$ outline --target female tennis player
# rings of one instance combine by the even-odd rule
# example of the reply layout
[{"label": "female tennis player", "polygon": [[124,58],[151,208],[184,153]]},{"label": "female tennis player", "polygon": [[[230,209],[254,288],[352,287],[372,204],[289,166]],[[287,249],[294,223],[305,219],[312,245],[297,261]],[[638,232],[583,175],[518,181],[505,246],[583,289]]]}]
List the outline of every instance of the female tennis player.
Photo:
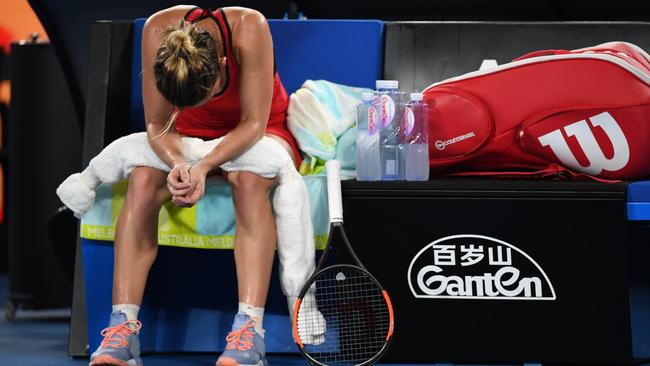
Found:
[{"label": "female tennis player", "polygon": [[[190,6],[176,6],[158,12],[149,17],[143,29],[142,52],[142,86],[146,127],[152,149],[171,169],[169,174],[147,167],[136,168],[129,177],[128,192],[116,226],[113,294],[113,310],[101,344],[91,357],[90,365],[141,365],[138,336],[142,325],[137,319],[147,277],[157,253],[158,212],[164,202],[171,200],[179,206],[192,206],[204,195],[206,175],[224,174],[232,189],[236,220],[236,233],[234,253],[237,271],[239,306],[224,352],[217,361],[218,366],[266,365],[264,344],[263,317],[276,243],[276,230],[268,194],[275,182],[248,172],[223,173],[217,169],[220,165],[245,151],[265,135],[278,140],[299,165],[298,146],[285,125],[288,97],[275,68],[272,38],[265,17],[255,10],[239,7],[228,7],[212,11]],[[194,165],[189,165],[182,153],[181,135],[210,139],[224,136],[223,141],[203,159]]]}]

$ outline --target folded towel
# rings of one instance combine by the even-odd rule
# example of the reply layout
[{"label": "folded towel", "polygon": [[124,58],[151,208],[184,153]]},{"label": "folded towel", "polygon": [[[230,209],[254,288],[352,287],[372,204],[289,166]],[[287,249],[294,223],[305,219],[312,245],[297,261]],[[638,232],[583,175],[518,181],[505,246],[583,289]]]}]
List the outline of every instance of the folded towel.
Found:
[{"label": "folded towel", "polygon": [[307,155],[300,169],[302,174],[317,174],[323,172],[324,162],[335,158],[342,162],[341,177],[354,177],[356,162],[354,133],[350,133],[353,138],[349,138],[349,131],[355,126],[356,116],[356,106],[361,102],[361,93],[370,91],[370,89],[352,87],[321,80],[308,80],[291,96],[288,110],[287,123],[289,129],[295,137],[301,150]]},{"label": "folded towel", "polygon": [[[287,151],[274,139],[264,137],[242,155],[220,166],[225,171],[246,171],[255,173],[266,178],[278,177],[278,185],[275,190],[272,203],[276,214],[276,223],[278,238],[277,249],[279,260],[279,271],[282,290],[288,300],[289,311],[292,313],[295,300],[304,284],[315,268],[315,250],[314,237],[306,186]],[[149,145],[147,136],[145,132],[133,134],[117,139],[90,161],[89,165],[83,172],[71,175],[58,187],[57,193],[62,202],[80,217],[94,204],[96,186],[102,183],[115,183],[126,178],[137,166],[146,166],[169,172],[169,167],[155,154]],[[197,138],[183,137],[182,141],[187,160],[192,163],[197,162],[219,144],[222,138],[206,141]],[[318,341],[318,335],[315,335],[314,343]]]}]

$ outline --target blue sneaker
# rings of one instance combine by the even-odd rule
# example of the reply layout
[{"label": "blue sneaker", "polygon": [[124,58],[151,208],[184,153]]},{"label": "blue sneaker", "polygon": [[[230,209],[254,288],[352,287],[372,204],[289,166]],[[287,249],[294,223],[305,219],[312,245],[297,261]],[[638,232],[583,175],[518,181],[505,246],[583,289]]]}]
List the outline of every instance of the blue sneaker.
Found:
[{"label": "blue sneaker", "polygon": [[226,349],[216,362],[216,366],[269,366],[265,357],[265,346],[264,339],[255,331],[254,327],[257,321],[257,317],[252,319],[247,315],[243,313],[238,313],[235,317],[231,331],[226,338],[227,344]]},{"label": "blue sneaker", "polygon": [[140,321],[127,320],[126,314],[120,311],[116,311],[111,314],[110,326],[102,330],[101,334],[104,338],[97,350],[91,356],[89,366],[143,366],[140,356],[140,345],[137,332],[141,327]]}]

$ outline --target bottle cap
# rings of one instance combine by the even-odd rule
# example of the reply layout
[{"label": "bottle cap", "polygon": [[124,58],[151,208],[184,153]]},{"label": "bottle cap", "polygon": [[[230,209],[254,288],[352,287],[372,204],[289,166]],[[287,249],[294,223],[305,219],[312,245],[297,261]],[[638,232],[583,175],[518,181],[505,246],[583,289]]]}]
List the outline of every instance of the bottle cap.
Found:
[{"label": "bottle cap", "polygon": [[410,93],[410,97],[411,101],[422,101],[423,99],[423,94],[418,92],[414,92],[416,93]]},{"label": "bottle cap", "polygon": [[374,100],[374,94],[370,92],[366,92],[362,93],[362,100],[366,101],[370,101]]},{"label": "bottle cap", "polygon": [[397,80],[377,80],[376,83],[376,89],[398,89],[399,84]]}]

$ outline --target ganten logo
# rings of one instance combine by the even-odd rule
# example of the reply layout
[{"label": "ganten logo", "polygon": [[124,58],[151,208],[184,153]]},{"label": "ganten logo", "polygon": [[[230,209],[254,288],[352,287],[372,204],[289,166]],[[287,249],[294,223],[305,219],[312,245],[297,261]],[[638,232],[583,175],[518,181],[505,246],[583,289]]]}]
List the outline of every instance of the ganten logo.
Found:
[{"label": "ganten logo", "polygon": [[455,235],[439,239],[427,245],[415,255],[408,269],[408,283],[413,294],[417,298],[446,299],[519,300],[556,300],[555,291],[547,275],[538,263],[526,253],[513,245],[497,239],[480,235]]}]

